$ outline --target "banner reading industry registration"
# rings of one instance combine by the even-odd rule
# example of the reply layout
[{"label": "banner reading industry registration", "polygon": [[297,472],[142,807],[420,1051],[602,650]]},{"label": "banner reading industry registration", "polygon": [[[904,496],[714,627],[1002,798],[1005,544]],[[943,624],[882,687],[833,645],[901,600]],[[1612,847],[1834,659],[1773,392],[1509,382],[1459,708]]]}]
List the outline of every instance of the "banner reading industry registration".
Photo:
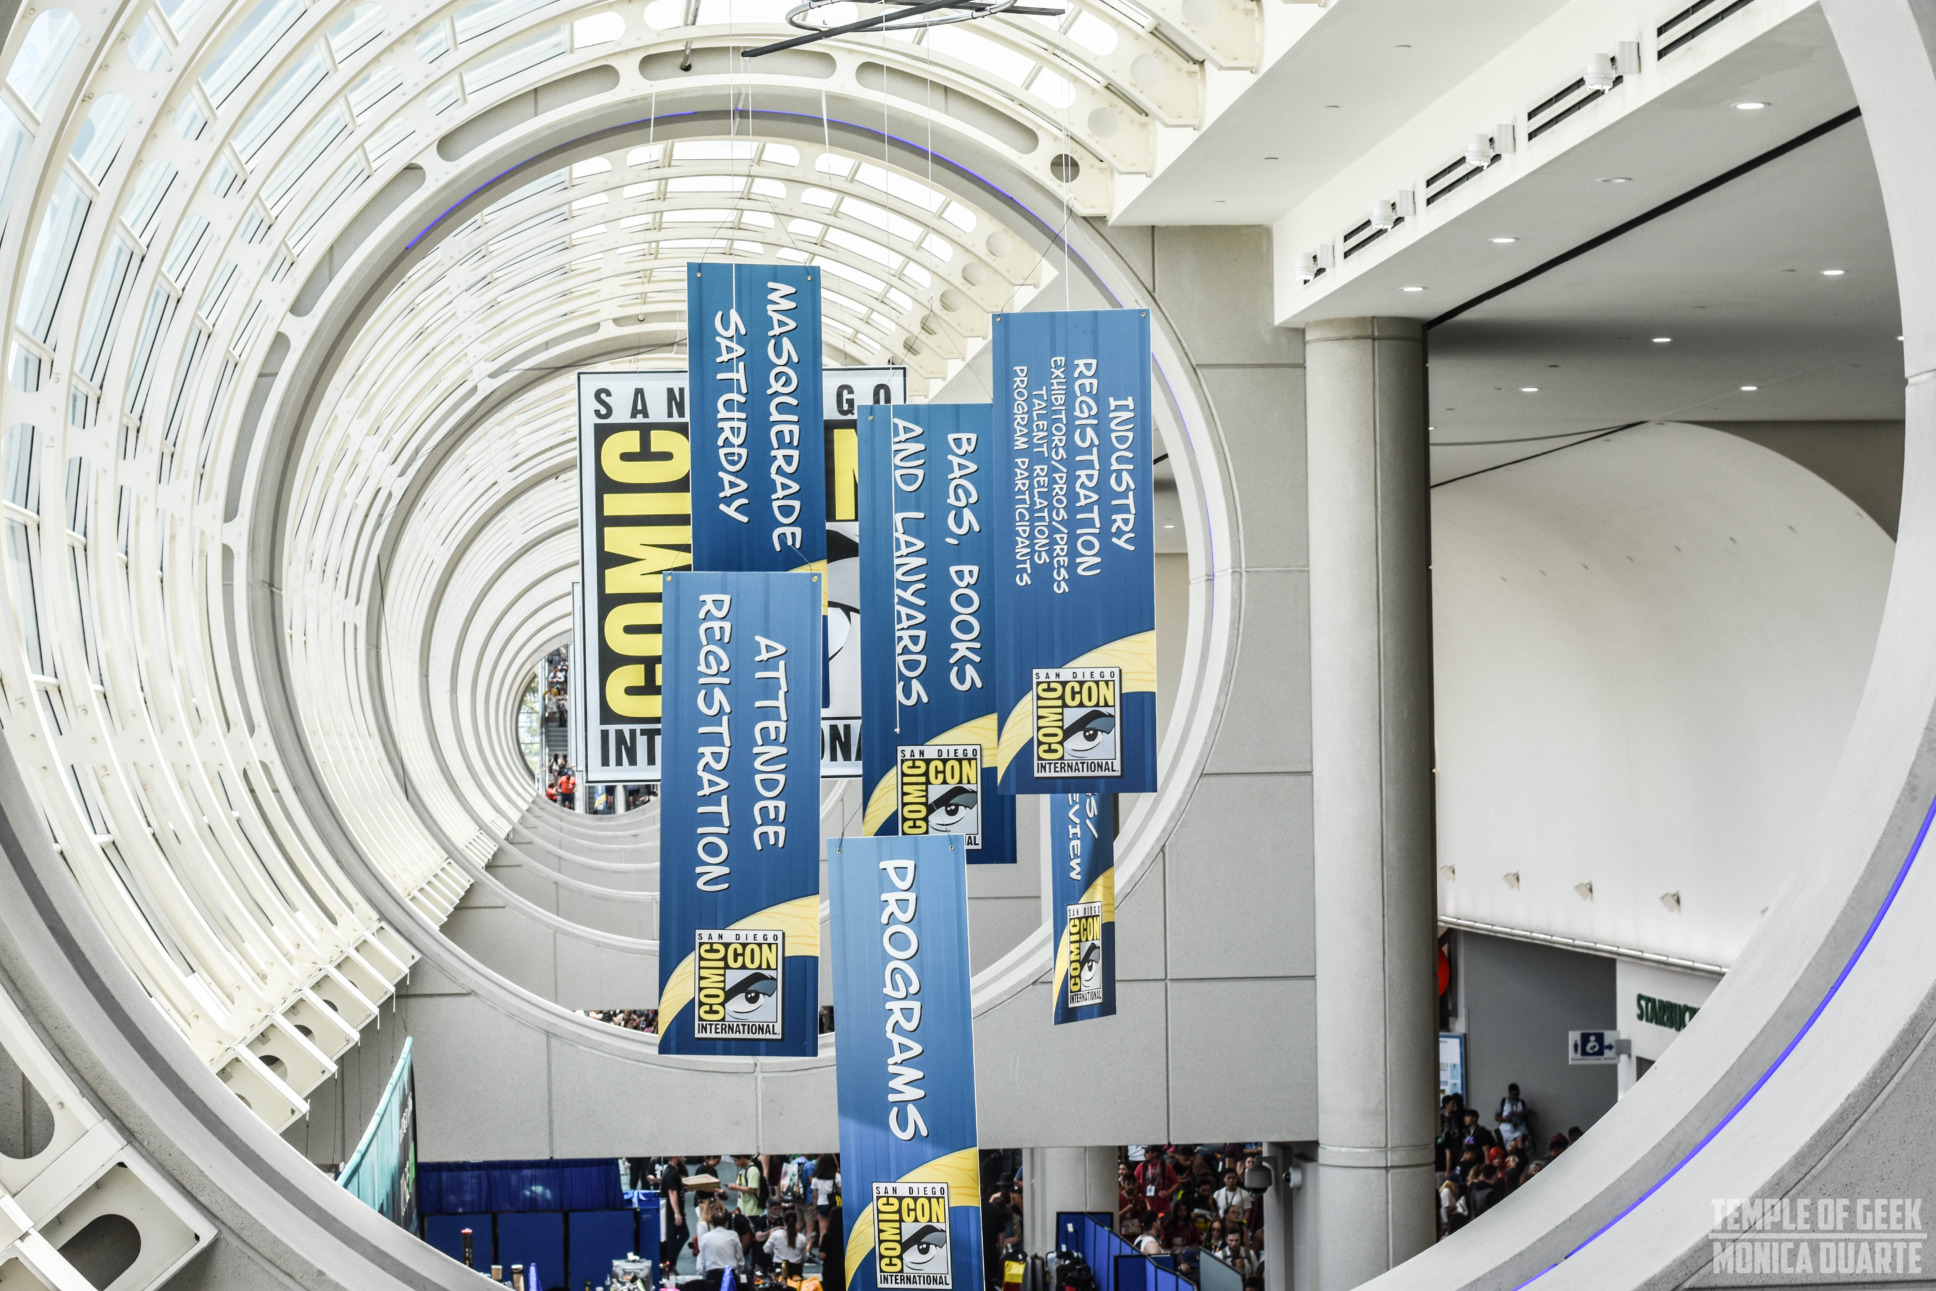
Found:
[{"label": "banner reading industry registration", "polygon": [[693,490],[693,568],[702,570],[787,571],[825,567],[826,538],[820,282],[818,268],[694,262],[688,266],[688,326],[693,436],[697,449]]},{"label": "banner reading industry registration", "polygon": [[999,474],[1002,479],[992,613],[996,642],[1000,788],[1003,793],[1147,792],[1156,790],[1154,592],[1149,320],[1146,310],[1002,313],[992,322]]},{"label": "banner reading industry registration", "polygon": [[1012,863],[1016,858],[1014,800],[995,792],[997,724],[988,594],[995,575],[995,481],[992,406],[984,404],[865,407],[859,410],[860,496],[865,538],[860,557],[864,674],[863,834],[950,834],[963,838],[968,863]]},{"label": "banner reading industry registration", "polygon": [[819,739],[822,578],[817,574],[682,572],[665,579],[666,717],[662,779],[659,1046],[667,1054],[811,1056],[817,1052],[819,921]]},{"label": "banner reading industry registration", "polygon": [[582,784],[647,782],[659,779],[662,702],[662,591],[664,574],[691,564],[691,475],[685,374],[680,372],[582,372],[578,374],[578,442],[582,602],[577,602],[577,652],[571,661],[574,702],[573,743],[580,755],[574,762]]},{"label": "banner reading industry registration", "polygon": [[836,1067],[845,1222],[846,1284],[853,1291],[983,1291],[979,1175],[964,862],[959,837],[930,836],[830,839],[828,846],[834,993],[840,1028]]},{"label": "banner reading industry registration", "polygon": [[1077,793],[1051,795],[1049,828],[1053,905],[1059,928],[1055,966],[1054,1020],[1057,1025],[1116,1014],[1114,850],[1115,800],[1109,795]]}]

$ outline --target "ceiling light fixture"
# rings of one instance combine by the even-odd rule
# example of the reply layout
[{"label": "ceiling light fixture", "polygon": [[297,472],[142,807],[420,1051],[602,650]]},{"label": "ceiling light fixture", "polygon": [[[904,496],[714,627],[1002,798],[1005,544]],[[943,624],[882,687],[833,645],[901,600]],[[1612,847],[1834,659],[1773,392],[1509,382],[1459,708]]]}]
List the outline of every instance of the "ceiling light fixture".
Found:
[{"label": "ceiling light fixture", "polygon": [[1624,184],[1632,182],[1631,177],[1623,176],[1600,177],[1597,182],[1608,184]]},{"label": "ceiling light fixture", "polygon": [[1491,243],[1500,245],[1517,243],[1518,238],[1513,236],[1501,236],[1490,238]]},{"label": "ceiling light fixture", "polygon": [[844,0],[807,0],[786,14],[787,23],[807,34],[745,51],[741,57],[752,58],[809,44],[837,36],[868,32],[906,31],[991,17],[1003,13],[1019,16],[1063,16],[1065,9],[1021,5],[1013,0],[881,0],[890,7],[884,12],[839,25],[825,26],[826,16],[845,7]]},{"label": "ceiling light fixture", "polygon": [[1734,109],[1742,111],[1758,111],[1766,108],[1770,105],[1764,101],[1742,101],[1733,104]]},{"label": "ceiling light fixture", "polygon": [[1665,336],[1657,336],[1652,338],[1652,342],[1656,344],[1664,344],[1671,343],[1673,338]]},{"label": "ceiling light fixture", "polygon": [[1521,393],[1536,393],[1540,389],[1537,387],[1528,386],[1519,388]]},{"label": "ceiling light fixture", "polygon": [[1821,271],[1822,276],[1836,277],[1845,275],[1845,270],[1837,268],[1825,269]]},{"label": "ceiling light fixture", "polygon": [[1743,392],[1753,392],[1758,391],[1759,386],[1753,385],[1744,385],[1738,388]]},{"label": "ceiling light fixture", "polygon": [[1417,292],[1421,292],[1426,288],[1416,285],[1409,285],[1402,287],[1402,291],[1409,293]]}]

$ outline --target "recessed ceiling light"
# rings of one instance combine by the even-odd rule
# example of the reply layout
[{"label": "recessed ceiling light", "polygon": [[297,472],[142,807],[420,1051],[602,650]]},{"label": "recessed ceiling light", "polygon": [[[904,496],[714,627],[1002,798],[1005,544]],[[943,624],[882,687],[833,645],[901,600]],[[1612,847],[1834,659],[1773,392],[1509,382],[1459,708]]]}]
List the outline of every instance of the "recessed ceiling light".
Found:
[{"label": "recessed ceiling light", "polygon": [[1665,336],[1659,336],[1652,338],[1654,344],[1664,344],[1671,343],[1672,338]]},{"label": "recessed ceiling light", "polygon": [[1402,291],[1409,293],[1422,292],[1426,288],[1416,285],[1410,285],[1402,287]]},{"label": "recessed ceiling light", "polygon": [[1500,236],[1489,239],[1493,244],[1512,244],[1518,241],[1517,237],[1511,236]]},{"label": "recessed ceiling light", "polygon": [[1609,184],[1623,184],[1632,182],[1631,177],[1623,176],[1600,177],[1597,182]]},{"label": "recessed ceiling light", "polygon": [[1821,271],[1822,276],[1844,276],[1845,270],[1837,268],[1832,269],[1825,269]]},{"label": "recessed ceiling light", "polygon": [[1735,109],[1745,111],[1755,111],[1767,108],[1769,104],[1764,101],[1743,101],[1732,104]]},{"label": "recessed ceiling light", "polygon": [[1164,527],[1166,529],[1174,529],[1176,526],[1173,524],[1165,524]]},{"label": "recessed ceiling light", "polygon": [[1539,388],[1537,387],[1528,386],[1528,387],[1519,387],[1521,393],[1533,393],[1538,392]]},{"label": "recessed ceiling light", "polygon": [[1758,390],[1758,386],[1754,385],[1744,385],[1738,388],[1743,392],[1754,392]]}]

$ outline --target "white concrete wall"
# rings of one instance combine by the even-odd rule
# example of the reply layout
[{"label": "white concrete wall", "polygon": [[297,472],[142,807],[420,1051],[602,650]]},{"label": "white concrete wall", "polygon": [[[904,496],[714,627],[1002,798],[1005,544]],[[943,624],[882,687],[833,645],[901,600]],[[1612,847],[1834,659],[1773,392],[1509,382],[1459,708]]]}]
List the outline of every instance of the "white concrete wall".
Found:
[{"label": "white concrete wall", "polygon": [[1726,966],[1732,963],[1793,868],[1852,724],[1875,644],[1895,547],[1856,503],[1790,460],[1731,435],[1685,424],[1650,425],[1433,490],[1439,784],[1439,901],[1442,916]]}]

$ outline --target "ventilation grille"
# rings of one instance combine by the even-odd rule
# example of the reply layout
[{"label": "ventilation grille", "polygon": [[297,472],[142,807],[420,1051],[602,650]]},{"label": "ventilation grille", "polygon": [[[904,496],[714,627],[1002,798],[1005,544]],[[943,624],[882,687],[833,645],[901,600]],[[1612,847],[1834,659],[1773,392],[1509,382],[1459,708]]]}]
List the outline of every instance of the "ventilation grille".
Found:
[{"label": "ventilation grille", "polygon": [[1744,9],[1753,0],[1698,0],[1673,16],[1656,28],[1656,59],[1663,59],[1729,17]]}]

